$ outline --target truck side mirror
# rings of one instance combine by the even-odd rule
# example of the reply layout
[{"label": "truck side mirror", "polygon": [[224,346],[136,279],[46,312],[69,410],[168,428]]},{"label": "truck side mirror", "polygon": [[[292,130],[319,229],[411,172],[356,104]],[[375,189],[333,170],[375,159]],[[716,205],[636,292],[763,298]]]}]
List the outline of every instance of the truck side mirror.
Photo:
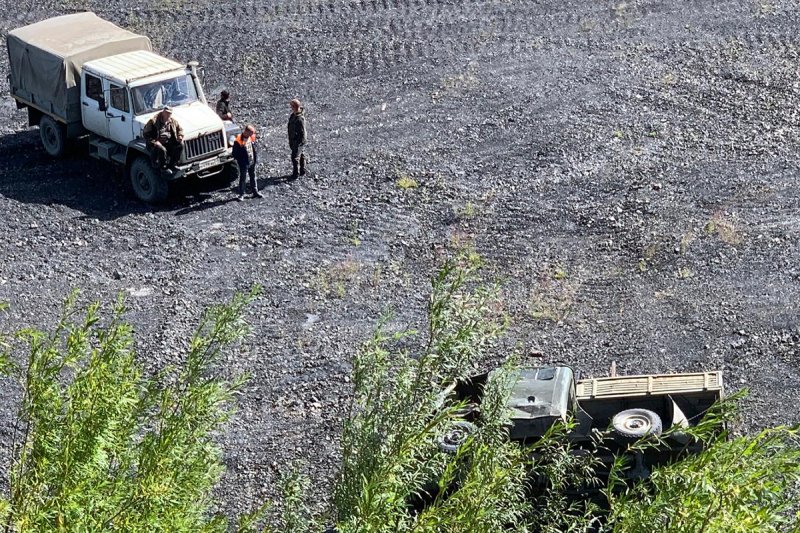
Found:
[{"label": "truck side mirror", "polygon": [[108,107],[106,101],[104,97],[99,97],[98,102],[98,109],[101,111],[106,111]]},{"label": "truck side mirror", "polygon": [[198,61],[193,60],[187,63],[187,65],[195,76],[199,79],[201,83],[204,81],[205,72],[204,67],[200,65]]}]

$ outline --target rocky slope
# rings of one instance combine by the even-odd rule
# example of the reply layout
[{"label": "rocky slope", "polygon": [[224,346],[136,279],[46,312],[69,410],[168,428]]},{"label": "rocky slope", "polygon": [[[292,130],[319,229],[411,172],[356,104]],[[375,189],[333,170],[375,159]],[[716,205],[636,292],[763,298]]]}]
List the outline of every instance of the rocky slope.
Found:
[{"label": "rocky slope", "polygon": [[[67,12],[89,9],[123,26],[150,35],[159,52],[181,60],[198,59],[204,66],[208,94],[229,88],[238,120],[258,126],[263,150],[259,174],[265,199],[235,203],[232,192],[190,182],[174,190],[167,206],[151,208],[135,201],[112,169],[76,153],[60,161],[48,159],[9,96],[5,75],[0,80],[0,299],[12,303],[3,327],[52,324],[69,289],[80,288],[85,299],[110,300],[125,292],[142,357],[149,369],[180,361],[183,345],[202,308],[260,282],[265,293],[250,309],[253,339],[228,361],[227,370],[253,374],[237,414],[222,438],[229,468],[220,490],[231,511],[242,511],[272,492],[276,466],[301,457],[322,480],[334,471],[342,406],[349,396],[348,359],[385,310],[394,310],[397,327],[421,325],[430,277],[441,254],[455,246],[474,245],[503,287],[503,306],[514,321],[505,346],[521,345],[530,362],[565,362],[587,375],[603,375],[614,360],[623,374],[722,369],[729,389],[750,387],[741,429],[797,422],[798,378],[799,213],[797,104],[798,12],[792,1],[702,1],[442,0],[165,1],[145,7],[131,0],[1,1],[0,32]],[[289,98],[303,98],[309,119],[313,176],[290,184],[285,129]],[[8,441],[18,389],[4,383],[0,437]],[[8,58],[2,53],[0,75],[8,72]]]}]

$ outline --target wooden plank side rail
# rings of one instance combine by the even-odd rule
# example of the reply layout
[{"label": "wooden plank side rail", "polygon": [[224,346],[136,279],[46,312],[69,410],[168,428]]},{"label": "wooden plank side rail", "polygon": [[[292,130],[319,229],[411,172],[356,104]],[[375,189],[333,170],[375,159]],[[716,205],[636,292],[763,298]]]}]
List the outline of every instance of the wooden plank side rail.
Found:
[{"label": "wooden plank side rail", "polygon": [[621,376],[580,380],[576,384],[576,394],[579,400],[584,399],[624,397],[675,394],[710,391],[722,393],[723,387],[721,370],[712,372],[629,376]]}]

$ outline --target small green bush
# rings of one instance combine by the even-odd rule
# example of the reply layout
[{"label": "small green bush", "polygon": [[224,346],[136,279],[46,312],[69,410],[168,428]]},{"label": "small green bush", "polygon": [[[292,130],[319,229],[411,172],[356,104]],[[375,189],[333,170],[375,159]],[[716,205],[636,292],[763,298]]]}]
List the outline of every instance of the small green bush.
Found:
[{"label": "small green bush", "polygon": [[[503,317],[495,316],[492,311],[497,289],[475,286],[480,259],[474,254],[448,262],[435,278],[429,306],[427,330],[423,336],[414,331],[387,332],[385,321],[354,359],[354,396],[342,437],[342,467],[332,494],[339,533],[374,532],[495,532],[507,528],[520,531],[529,507],[524,491],[527,462],[522,449],[503,438],[506,415],[502,398],[507,397],[510,378],[493,380],[486,392],[488,398],[498,398],[494,409],[489,399],[482,413],[478,431],[452,456],[437,449],[437,437],[445,432],[461,406],[444,400],[441,392],[456,379],[467,377],[504,328]],[[413,502],[426,502],[421,510]]]},{"label": "small green bush", "polygon": [[235,296],[230,304],[209,308],[191,339],[185,363],[181,369],[166,369],[153,379],[145,377],[133,351],[132,328],[122,320],[125,309],[119,300],[107,324],[102,324],[100,304],[92,304],[84,313],[77,308],[75,293],[67,300],[64,314],[52,334],[28,328],[6,338],[8,351],[2,359],[8,363],[13,349],[26,349],[29,354],[26,368],[8,368],[7,374],[19,379],[24,390],[15,433],[9,498],[0,500],[0,524],[8,531],[85,531],[168,532],[227,531],[227,520],[212,514],[212,489],[222,472],[221,451],[212,438],[230,416],[233,397],[244,381],[241,376],[229,381],[213,375],[221,354],[247,332],[240,314],[256,292]]}]

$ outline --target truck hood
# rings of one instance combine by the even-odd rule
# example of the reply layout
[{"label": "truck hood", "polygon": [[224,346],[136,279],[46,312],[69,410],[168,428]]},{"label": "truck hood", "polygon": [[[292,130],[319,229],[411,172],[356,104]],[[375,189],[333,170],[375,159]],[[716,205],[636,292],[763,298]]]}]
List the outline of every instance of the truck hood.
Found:
[{"label": "truck hood", "polygon": [[[224,129],[222,120],[218,116],[215,111],[202,102],[196,102],[186,105],[173,107],[173,112],[172,117],[179,123],[183,130],[185,139],[191,139],[203,134]],[[140,137],[142,130],[147,122],[159,112],[155,112],[150,114],[137,116],[134,119]]]}]

